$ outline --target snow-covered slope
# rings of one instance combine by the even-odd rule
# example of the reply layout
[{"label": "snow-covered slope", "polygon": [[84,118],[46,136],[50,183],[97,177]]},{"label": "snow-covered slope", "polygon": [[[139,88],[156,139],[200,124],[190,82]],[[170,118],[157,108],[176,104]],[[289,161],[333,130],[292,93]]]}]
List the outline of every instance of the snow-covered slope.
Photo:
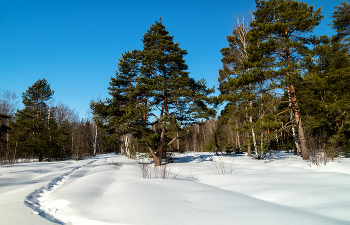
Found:
[{"label": "snow-covered slope", "polygon": [[299,158],[285,154],[280,154],[270,160],[255,160],[245,156],[219,157],[207,153],[193,154],[178,155],[178,160],[167,166],[165,175],[169,179],[160,179],[162,170],[147,166],[149,179],[143,179],[141,169],[138,163],[123,156],[111,154],[81,161],[68,161],[62,162],[17,164],[13,167],[0,169],[0,224],[82,224],[86,225],[95,224],[107,225],[112,224],[202,224],[308,224],[350,224],[350,160],[344,159],[320,167],[310,166]]}]

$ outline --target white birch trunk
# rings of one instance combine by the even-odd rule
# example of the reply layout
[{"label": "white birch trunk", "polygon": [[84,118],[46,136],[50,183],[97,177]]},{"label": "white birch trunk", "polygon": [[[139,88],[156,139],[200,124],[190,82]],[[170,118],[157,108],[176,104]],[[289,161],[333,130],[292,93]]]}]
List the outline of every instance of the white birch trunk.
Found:
[{"label": "white birch trunk", "polygon": [[[251,128],[253,141],[254,149],[256,156],[258,155],[257,145],[256,141],[255,134],[253,127],[253,125]],[[252,125],[252,116],[250,112],[249,120]],[[250,101],[250,107],[252,107],[252,101]]]},{"label": "white birch trunk", "polygon": [[121,154],[127,156],[129,159],[131,155],[130,153],[131,141],[131,136],[133,135],[129,134],[126,134],[121,136],[122,141],[121,150]]},{"label": "white birch trunk", "polygon": [[94,141],[93,146],[94,152],[94,156],[96,156],[97,147],[97,143],[98,131],[96,124],[95,123],[95,127],[94,125],[95,129]]}]

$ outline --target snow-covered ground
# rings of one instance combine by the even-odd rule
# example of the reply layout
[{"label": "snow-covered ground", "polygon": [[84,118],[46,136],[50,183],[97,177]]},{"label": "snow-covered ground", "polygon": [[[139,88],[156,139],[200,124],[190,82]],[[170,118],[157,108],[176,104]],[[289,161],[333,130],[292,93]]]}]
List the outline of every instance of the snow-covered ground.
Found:
[{"label": "snow-covered ground", "polygon": [[[0,168],[0,225],[33,225],[53,224],[105,225],[118,224],[150,224],[154,225],[179,224],[217,225],[226,224],[299,224],[350,224],[350,159],[343,159],[319,167],[310,165],[298,157],[281,153],[268,160],[254,160],[243,155],[228,157],[218,157],[208,153],[190,153],[178,156],[174,163],[168,164],[166,168],[155,168],[149,164],[143,164],[143,171],[138,162],[119,155],[109,154],[76,162],[72,160],[61,162],[23,163],[6,168]],[[143,179],[143,175],[149,178]]]}]

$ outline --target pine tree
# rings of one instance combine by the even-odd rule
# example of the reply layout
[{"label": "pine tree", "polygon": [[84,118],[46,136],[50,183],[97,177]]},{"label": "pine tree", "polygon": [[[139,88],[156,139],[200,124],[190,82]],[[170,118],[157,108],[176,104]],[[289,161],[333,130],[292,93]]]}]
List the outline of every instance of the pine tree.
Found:
[{"label": "pine tree", "polygon": [[308,52],[308,47],[312,45],[313,37],[305,37],[305,35],[313,30],[320,22],[323,17],[320,9],[314,11],[313,6],[309,6],[305,3],[301,3],[293,0],[273,0],[269,1],[261,0],[256,0],[256,11],[253,12],[255,19],[250,25],[252,28],[249,34],[248,59],[244,65],[249,69],[249,74],[237,82],[244,84],[260,85],[260,89],[257,93],[269,93],[277,95],[282,90],[289,91],[291,97],[290,101],[297,125],[303,158],[308,159],[308,154],[297,95],[296,85],[301,82],[301,78],[303,70],[301,66],[301,61]]},{"label": "pine tree", "polygon": [[109,89],[112,97],[105,102],[101,102],[93,103],[91,106],[95,114],[100,116],[106,121],[107,127],[120,134],[131,134],[146,146],[153,157],[156,166],[159,166],[166,150],[178,137],[174,137],[175,131],[179,131],[187,125],[196,123],[199,118],[208,118],[215,115],[215,110],[208,108],[205,102],[214,103],[216,97],[208,97],[215,89],[207,89],[204,80],[196,81],[192,78],[190,78],[184,58],[188,51],[179,48],[179,43],[174,43],[173,38],[166,29],[161,20],[155,22],[143,36],[143,51],[126,52],[119,61],[118,71],[115,78],[112,78]]},{"label": "pine tree", "polygon": [[16,120],[12,125],[13,129],[17,131],[13,139],[20,142],[19,144],[26,153],[35,155],[39,158],[39,162],[43,160],[44,156],[49,156],[49,148],[50,150],[49,141],[50,139],[48,126],[50,111],[47,102],[51,99],[54,92],[50,87],[49,83],[44,79],[40,79],[30,86],[27,91],[22,94],[23,101],[22,101],[25,107],[23,110],[18,110],[15,116]]},{"label": "pine tree", "polygon": [[348,117],[348,113],[350,104],[350,90],[348,84],[350,81],[350,75],[349,71],[350,67],[349,50],[349,46],[341,42],[337,36],[329,37],[324,36],[319,39],[319,44],[315,47],[313,60],[307,62],[308,68],[308,72],[299,88],[301,96],[301,105],[305,108],[303,114],[307,119],[306,127],[311,131],[313,136],[315,136],[331,145],[335,146],[339,149],[347,149],[350,143],[348,141],[350,137],[350,129]]},{"label": "pine tree", "polygon": [[300,100],[301,105],[304,109],[302,113],[306,120],[305,125],[315,140],[326,144],[327,148],[333,150],[327,153],[332,157],[339,153],[334,151],[336,149],[343,151],[344,155],[348,155],[349,149],[350,128],[348,118],[350,91],[347,84],[350,82],[349,71],[349,45],[348,41],[349,31],[349,22],[347,19],[349,16],[349,4],[345,2],[336,7],[332,17],[334,21],[330,24],[336,30],[337,34],[331,37],[322,36],[314,40],[316,45],[312,52],[312,55],[305,60],[305,64],[308,70],[302,82],[298,88],[301,97]]},{"label": "pine tree", "polygon": [[6,145],[7,141],[6,142],[5,135],[12,129],[8,126],[7,119],[8,121],[11,117],[7,115],[0,113],[0,159],[7,153],[6,149]]},{"label": "pine tree", "polygon": [[349,36],[350,34],[350,5],[348,2],[344,2],[340,5],[336,7],[335,6],[336,10],[333,13],[332,17],[333,19],[331,24],[332,28],[336,30],[338,38],[343,39]]}]

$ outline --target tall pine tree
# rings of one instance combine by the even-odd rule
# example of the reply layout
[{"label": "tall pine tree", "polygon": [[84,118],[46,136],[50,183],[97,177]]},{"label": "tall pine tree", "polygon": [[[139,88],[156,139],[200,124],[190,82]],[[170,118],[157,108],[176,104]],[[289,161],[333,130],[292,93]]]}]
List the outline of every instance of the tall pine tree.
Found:
[{"label": "tall pine tree", "polygon": [[248,59],[245,65],[249,69],[249,74],[238,82],[255,85],[259,83],[260,87],[259,93],[268,92],[277,94],[284,90],[289,92],[291,97],[290,101],[297,125],[300,143],[303,159],[308,159],[308,154],[297,95],[296,85],[300,83],[303,72],[301,61],[308,52],[309,45],[312,45],[313,37],[306,37],[306,34],[311,32],[320,22],[323,17],[320,9],[314,11],[313,6],[309,6],[305,3],[292,0],[272,0],[268,1],[262,0],[256,0],[256,11],[254,12],[255,20],[250,24],[252,28],[249,34]]},{"label": "tall pine tree", "polygon": [[342,150],[347,156],[349,151],[350,126],[348,116],[350,101],[350,91],[348,83],[350,82],[350,69],[349,46],[348,38],[350,34],[349,29],[349,3],[345,2],[336,7],[332,17],[334,19],[330,25],[336,30],[337,34],[331,37],[324,36],[318,37],[312,56],[305,61],[308,70],[299,88],[301,97],[300,98],[304,116],[307,120],[306,126],[313,136],[323,142],[328,142],[328,149],[333,149],[331,153],[333,158],[335,153],[334,148]]},{"label": "tall pine tree", "polygon": [[180,48],[178,43],[173,43],[173,38],[166,29],[161,20],[155,22],[143,36],[143,50],[139,51],[125,52],[119,62],[118,72],[115,77],[111,79],[109,90],[112,97],[105,102],[98,102],[90,104],[95,115],[98,115],[104,119],[104,125],[111,130],[119,134],[125,134],[130,133],[146,146],[153,157],[156,166],[160,165],[167,147],[171,145],[178,137],[173,134],[180,132],[187,125],[194,124],[201,118],[208,118],[215,115],[215,110],[208,108],[206,103],[215,103],[215,97],[208,97],[215,90],[207,88],[204,80],[197,81],[189,77],[189,73],[186,71],[188,67],[185,63],[184,57],[188,52]]},{"label": "tall pine tree", "polygon": [[13,129],[17,131],[13,138],[17,141],[19,141],[18,145],[21,146],[24,151],[29,154],[32,154],[38,157],[39,161],[43,160],[44,156],[49,157],[50,153],[50,134],[49,127],[50,111],[50,107],[48,103],[54,93],[46,79],[40,79],[33,84],[33,85],[29,87],[27,91],[22,94],[22,101],[25,107],[21,110],[17,110],[15,123],[12,124]]}]

